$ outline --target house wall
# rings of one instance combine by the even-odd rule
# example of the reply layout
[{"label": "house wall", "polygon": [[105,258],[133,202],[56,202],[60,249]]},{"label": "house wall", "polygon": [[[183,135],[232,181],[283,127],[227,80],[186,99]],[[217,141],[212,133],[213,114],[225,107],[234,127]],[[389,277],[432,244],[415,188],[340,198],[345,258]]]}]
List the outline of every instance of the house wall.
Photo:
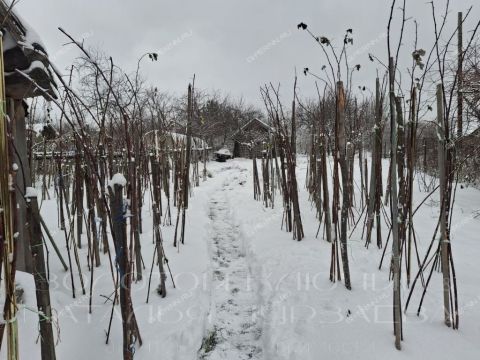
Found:
[{"label": "house wall", "polygon": [[248,158],[252,158],[252,157],[254,153],[257,158],[261,158],[263,155],[263,144],[258,144],[254,145],[253,149],[249,146],[247,144],[236,141],[234,145],[233,150],[234,157]]}]

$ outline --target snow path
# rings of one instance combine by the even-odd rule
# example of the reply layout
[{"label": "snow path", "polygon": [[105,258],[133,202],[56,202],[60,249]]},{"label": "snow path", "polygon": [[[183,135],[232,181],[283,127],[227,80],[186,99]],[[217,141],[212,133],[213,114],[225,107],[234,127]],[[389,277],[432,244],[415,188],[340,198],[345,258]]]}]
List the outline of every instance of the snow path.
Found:
[{"label": "snow path", "polygon": [[209,202],[210,234],[210,248],[212,276],[211,289],[211,306],[207,330],[199,354],[199,359],[263,359],[261,344],[262,329],[258,315],[258,309],[255,279],[250,272],[249,261],[245,249],[244,238],[239,225],[236,225],[232,210],[229,203],[227,193],[231,189],[228,177],[223,183],[221,188],[214,192]]},{"label": "snow path", "polygon": [[[292,240],[292,234],[280,229],[283,211],[281,194],[277,193],[274,208],[265,208],[261,201],[253,201],[252,160],[235,158],[224,163],[210,162],[208,166],[209,179],[193,189],[186,222],[186,243],[179,249],[173,246],[175,226],[162,226],[165,250],[170,262],[176,286],[167,278],[167,297],[162,298],[153,290],[160,278],[155,266],[150,299],[146,304],[148,279],[132,284],[133,303],[144,344],[136,347],[135,359],[200,360],[248,359],[261,360],[425,360],[480,359],[480,290],[478,278],[480,273],[479,218],[480,191],[469,186],[457,187],[452,226],[452,241],[459,295],[460,329],[454,332],[444,325],[442,275],[435,271],[419,317],[415,314],[421,295],[421,286],[412,297],[410,308],[404,315],[404,339],[402,351],[395,350],[392,332],[392,290],[387,267],[379,271],[378,266],[383,251],[375,247],[365,248],[360,223],[348,242],[353,290],[347,291],[342,282],[331,283],[329,279],[331,247],[320,235],[317,239],[318,219],[303,185],[298,187],[305,237],[301,242]],[[72,298],[69,272],[65,272],[58,258],[50,253],[50,287],[52,303],[60,330],[55,336],[60,340],[56,348],[58,359],[81,360],[88,359],[121,360],[123,339],[119,307],[115,308],[109,344],[105,345],[105,334],[111,314],[111,303],[104,299],[114,290],[107,257],[103,257],[102,265],[94,270],[92,306],[93,313],[89,314],[89,297],[78,291],[76,299]],[[16,281],[25,290],[18,314],[20,359],[41,360],[37,313],[34,281],[31,274],[17,272]],[[415,219],[420,256],[423,257],[430,243],[440,212],[437,193],[419,209]],[[58,229],[56,197],[43,201],[42,214],[66,260],[65,233]],[[143,211],[142,253],[149,266],[153,255],[151,197],[147,191]],[[297,159],[298,183],[305,184],[308,157],[299,155]],[[90,284],[90,273],[87,265],[88,247],[79,250],[86,289]],[[416,204],[426,196],[426,190],[416,184],[414,191]],[[384,181],[388,179],[388,159],[383,159]],[[409,290],[405,285],[402,289],[402,302],[406,302]],[[0,352],[0,359],[7,358],[5,345]],[[79,284],[78,273],[75,267],[75,284]],[[355,175],[358,180],[359,173],[357,165]],[[87,233],[82,238],[87,244]]]}]

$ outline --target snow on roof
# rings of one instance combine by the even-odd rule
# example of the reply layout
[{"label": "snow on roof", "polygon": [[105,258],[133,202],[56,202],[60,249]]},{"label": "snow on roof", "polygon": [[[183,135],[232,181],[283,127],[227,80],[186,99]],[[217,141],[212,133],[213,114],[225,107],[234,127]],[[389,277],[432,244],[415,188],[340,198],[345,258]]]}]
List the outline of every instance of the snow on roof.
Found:
[{"label": "snow on roof", "polygon": [[4,24],[7,23],[7,33],[10,33],[10,37],[6,35],[8,42],[4,48],[4,50],[8,50],[12,48],[17,44],[36,51],[40,51],[45,55],[47,55],[46,48],[39,35],[20,14],[16,11],[15,6],[11,7],[11,3],[4,0],[1,0],[1,8],[3,17],[11,21],[3,21]]},{"label": "snow on roof", "polygon": [[24,36],[26,40],[21,44],[23,45],[42,52],[46,55],[48,55],[46,51],[46,47],[38,34],[29,24],[29,23],[16,12],[13,12],[23,27],[25,32]]},{"label": "snow on roof", "polygon": [[[192,142],[192,150],[200,150],[209,149],[209,147],[207,143],[202,139],[197,137],[192,136],[191,138]],[[170,132],[169,134],[171,137],[174,143],[177,143],[186,144],[187,139],[186,135],[174,132]]]},{"label": "snow on roof", "polygon": [[262,121],[257,118],[253,118],[245,124],[238,130],[231,135],[230,138],[235,139],[242,136],[243,133],[244,135],[245,128],[255,122],[259,124],[262,127],[269,132],[273,132],[274,130],[271,126]]},{"label": "snow on roof", "polygon": [[246,123],[246,124],[241,127],[241,131],[242,130],[252,123],[254,122],[258,122],[261,125],[266,129],[270,131],[272,130],[272,127],[264,122],[258,119],[259,118],[254,118]]},{"label": "snow on roof", "polygon": [[[48,93],[55,98],[57,97],[55,91],[56,85],[51,72],[46,47],[35,30],[16,12],[15,6],[12,7],[11,2],[4,0],[0,0],[0,19],[2,19],[2,27],[4,44],[4,48],[6,84],[7,95],[16,98],[34,97],[42,94],[32,87],[31,80],[32,79]],[[16,73],[17,69],[30,76],[31,78],[26,78]]]}]

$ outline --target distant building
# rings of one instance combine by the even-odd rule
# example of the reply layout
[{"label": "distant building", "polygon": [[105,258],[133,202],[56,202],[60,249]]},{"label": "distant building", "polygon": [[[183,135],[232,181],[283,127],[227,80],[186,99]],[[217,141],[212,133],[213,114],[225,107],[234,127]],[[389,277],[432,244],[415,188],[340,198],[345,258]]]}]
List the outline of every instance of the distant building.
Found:
[{"label": "distant building", "polygon": [[[179,150],[186,147],[187,140],[187,136],[183,134],[175,132],[168,132],[162,133],[156,129],[145,134],[144,138],[145,144],[147,148],[156,148],[157,150],[164,151],[164,150],[168,151]],[[191,139],[191,152],[199,152],[208,151],[212,149],[207,142],[200,138],[192,136]]]},{"label": "distant building", "polygon": [[231,136],[231,139],[233,143],[233,156],[236,157],[250,158],[255,154],[256,157],[261,157],[264,151],[271,144],[271,140],[273,133],[273,128],[259,119],[255,118],[247,123]]}]

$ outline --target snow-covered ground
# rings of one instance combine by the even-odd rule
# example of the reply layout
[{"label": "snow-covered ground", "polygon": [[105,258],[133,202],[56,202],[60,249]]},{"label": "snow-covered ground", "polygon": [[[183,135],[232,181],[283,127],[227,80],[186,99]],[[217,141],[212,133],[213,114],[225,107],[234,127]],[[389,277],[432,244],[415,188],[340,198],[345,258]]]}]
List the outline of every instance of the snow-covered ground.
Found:
[{"label": "snow-covered ground", "polygon": [[[280,194],[276,195],[274,210],[253,199],[251,160],[237,159],[221,163],[210,162],[208,166],[211,177],[194,189],[187,213],[186,241],[179,249],[173,247],[173,226],[162,227],[166,251],[176,284],[174,289],[169,276],[167,283],[167,297],[162,299],[155,292],[159,274],[154,267],[150,300],[146,303],[148,279],[153,254],[152,227],[148,192],[143,212],[142,252],[145,265],[144,280],[133,285],[133,302],[144,345],[136,348],[135,359],[273,359],[277,360],[350,359],[478,359],[480,355],[480,247],[477,239],[480,229],[480,190],[458,187],[454,208],[452,244],[458,283],[460,317],[459,330],[452,330],[443,325],[441,274],[435,271],[420,316],[416,315],[421,287],[417,288],[408,311],[404,316],[404,338],[402,351],[395,350],[392,323],[392,289],[388,277],[388,260],[378,269],[382,251],[372,245],[367,250],[361,237],[363,220],[348,241],[353,290],[347,291],[341,282],[331,283],[329,279],[331,245],[320,238],[315,238],[319,223],[304,186],[307,166],[307,159],[299,155],[297,172],[305,238],[299,242],[280,228],[283,211]],[[120,310],[115,308],[109,344],[104,344],[112,306],[110,299],[114,287],[107,257],[102,255],[102,266],[94,269],[92,315],[88,312],[90,277],[86,261],[87,250],[85,245],[79,252],[86,292],[82,295],[78,273],[75,268],[76,298],[72,298],[70,275],[64,271],[52,250],[49,256],[52,302],[57,319],[57,359],[120,359],[122,350]],[[34,286],[32,276],[17,272],[18,283],[25,288],[24,303],[19,312],[20,358],[32,360],[40,359]],[[439,213],[438,197],[433,195],[414,216],[421,259],[430,243]],[[55,199],[43,202],[41,211],[64,253],[65,247],[64,233],[58,230]],[[414,200],[418,204],[426,194],[419,186],[415,186]],[[404,304],[409,291],[405,284],[401,297]],[[385,226],[382,235],[386,239],[387,231]],[[172,208],[173,221],[177,210]],[[386,257],[391,255],[388,247]]]}]

